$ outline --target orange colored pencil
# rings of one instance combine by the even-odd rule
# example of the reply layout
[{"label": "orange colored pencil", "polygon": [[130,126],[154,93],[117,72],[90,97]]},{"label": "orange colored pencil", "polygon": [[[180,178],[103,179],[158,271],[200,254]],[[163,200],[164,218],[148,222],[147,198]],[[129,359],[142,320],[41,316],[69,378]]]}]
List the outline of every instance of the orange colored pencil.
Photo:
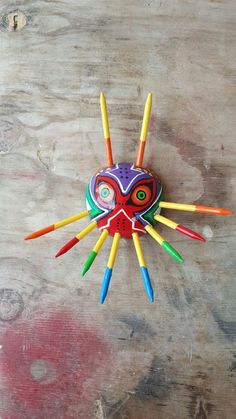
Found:
[{"label": "orange colored pencil", "polygon": [[85,217],[89,215],[89,211],[85,210],[75,215],[57,222],[32,233],[31,233],[24,238],[24,240],[29,240],[37,238],[50,232],[60,228],[64,226],[74,222]]},{"label": "orange colored pencil", "polygon": [[223,215],[232,215],[233,211],[223,208],[218,208],[205,206],[193,205],[182,204],[178,203],[168,202],[161,201],[160,204],[160,208],[172,209],[179,210],[196,212]]}]

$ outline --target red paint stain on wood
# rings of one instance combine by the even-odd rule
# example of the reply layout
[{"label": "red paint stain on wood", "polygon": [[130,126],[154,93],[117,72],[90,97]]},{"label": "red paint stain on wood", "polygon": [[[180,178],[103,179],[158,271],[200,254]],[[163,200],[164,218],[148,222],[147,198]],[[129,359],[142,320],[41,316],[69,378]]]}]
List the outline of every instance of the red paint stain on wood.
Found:
[{"label": "red paint stain on wood", "polygon": [[[53,418],[82,417],[81,412],[86,404],[90,404],[92,398],[96,397],[96,392],[100,388],[102,379],[105,375],[106,366],[108,362],[109,352],[107,344],[94,328],[86,328],[68,312],[58,312],[41,318],[23,322],[8,328],[5,333],[1,342],[2,348],[0,354],[1,369],[5,387],[17,407],[16,413],[19,414],[19,406],[23,411],[26,418],[36,417]],[[9,417],[13,414],[9,412]]]},{"label": "red paint stain on wood", "polygon": [[0,176],[1,176],[12,179],[27,179],[34,180],[38,178],[38,174],[33,172],[11,171],[0,171]]}]

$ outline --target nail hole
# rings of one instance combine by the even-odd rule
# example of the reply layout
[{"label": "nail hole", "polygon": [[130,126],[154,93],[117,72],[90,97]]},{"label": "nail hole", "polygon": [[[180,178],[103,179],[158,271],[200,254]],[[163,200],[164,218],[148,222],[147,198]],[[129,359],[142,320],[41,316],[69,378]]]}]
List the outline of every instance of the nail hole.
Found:
[{"label": "nail hole", "polygon": [[18,10],[15,10],[3,16],[1,20],[0,25],[3,29],[8,30],[6,31],[16,32],[22,29],[27,23],[27,18],[24,13]]}]

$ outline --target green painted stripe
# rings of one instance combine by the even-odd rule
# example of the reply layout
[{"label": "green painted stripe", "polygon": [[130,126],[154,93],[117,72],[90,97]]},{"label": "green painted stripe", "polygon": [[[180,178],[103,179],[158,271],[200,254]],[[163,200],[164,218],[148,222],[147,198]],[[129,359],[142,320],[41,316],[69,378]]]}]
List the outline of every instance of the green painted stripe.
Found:
[{"label": "green painted stripe", "polygon": [[86,192],[86,203],[88,203],[89,207],[89,215],[92,220],[95,216],[96,216],[102,213],[103,213],[103,211],[99,209],[93,200],[90,193],[90,189],[89,185],[87,185]]},{"label": "green painted stripe", "polygon": [[82,276],[86,275],[85,274],[90,268],[97,255],[97,253],[96,252],[92,250],[89,255],[83,266],[81,273]]},{"label": "green painted stripe", "polygon": [[163,241],[162,246],[174,259],[181,263],[184,263],[184,259],[181,256],[167,241]]},{"label": "green painted stripe", "polygon": [[164,196],[163,192],[162,192],[160,197],[156,203],[144,214],[143,215],[142,217],[147,221],[153,226],[157,224],[157,222],[154,217],[159,207],[159,203],[164,200]]}]

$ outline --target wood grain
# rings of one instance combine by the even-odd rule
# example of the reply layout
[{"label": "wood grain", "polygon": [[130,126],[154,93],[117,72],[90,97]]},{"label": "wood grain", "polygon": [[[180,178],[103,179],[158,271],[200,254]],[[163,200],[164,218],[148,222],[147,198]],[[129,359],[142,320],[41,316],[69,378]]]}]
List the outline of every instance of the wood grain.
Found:
[{"label": "wood grain", "polygon": [[148,0],[110,2],[103,0],[13,1],[1,0],[0,33],[1,64],[0,69],[0,176],[1,246],[0,250],[1,386],[0,417],[5,418],[84,418],[176,419],[191,418],[235,419],[236,323],[235,300],[235,218],[165,211],[167,216],[205,236],[207,244],[195,242],[165,227],[159,227],[160,233],[182,253],[186,261],[185,265],[178,265],[146,236],[142,241],[156,296],[155,304],[149,303],[144,292],[132,243],[122,239],[108,299],[103,307],[98,304],[100,287],[111,243],[109,239],[84,280],[80,276],[81,267],[98,236],[96,230],[61,260],[53,259],[56,251],[87,224],[84,220],[31,242],[23,242],[23,237],[30,232],[85,209],[85,188],[91,175],[106,163],[99,104],[99,92],[106,92],[114,161],[135,161],[144,103],[148,91],[153,91],[153,109],[144,162],[161,175],[167,200],[235,209],[236,184],[235,53],[235,2],[231,0],[220,1]]}]

